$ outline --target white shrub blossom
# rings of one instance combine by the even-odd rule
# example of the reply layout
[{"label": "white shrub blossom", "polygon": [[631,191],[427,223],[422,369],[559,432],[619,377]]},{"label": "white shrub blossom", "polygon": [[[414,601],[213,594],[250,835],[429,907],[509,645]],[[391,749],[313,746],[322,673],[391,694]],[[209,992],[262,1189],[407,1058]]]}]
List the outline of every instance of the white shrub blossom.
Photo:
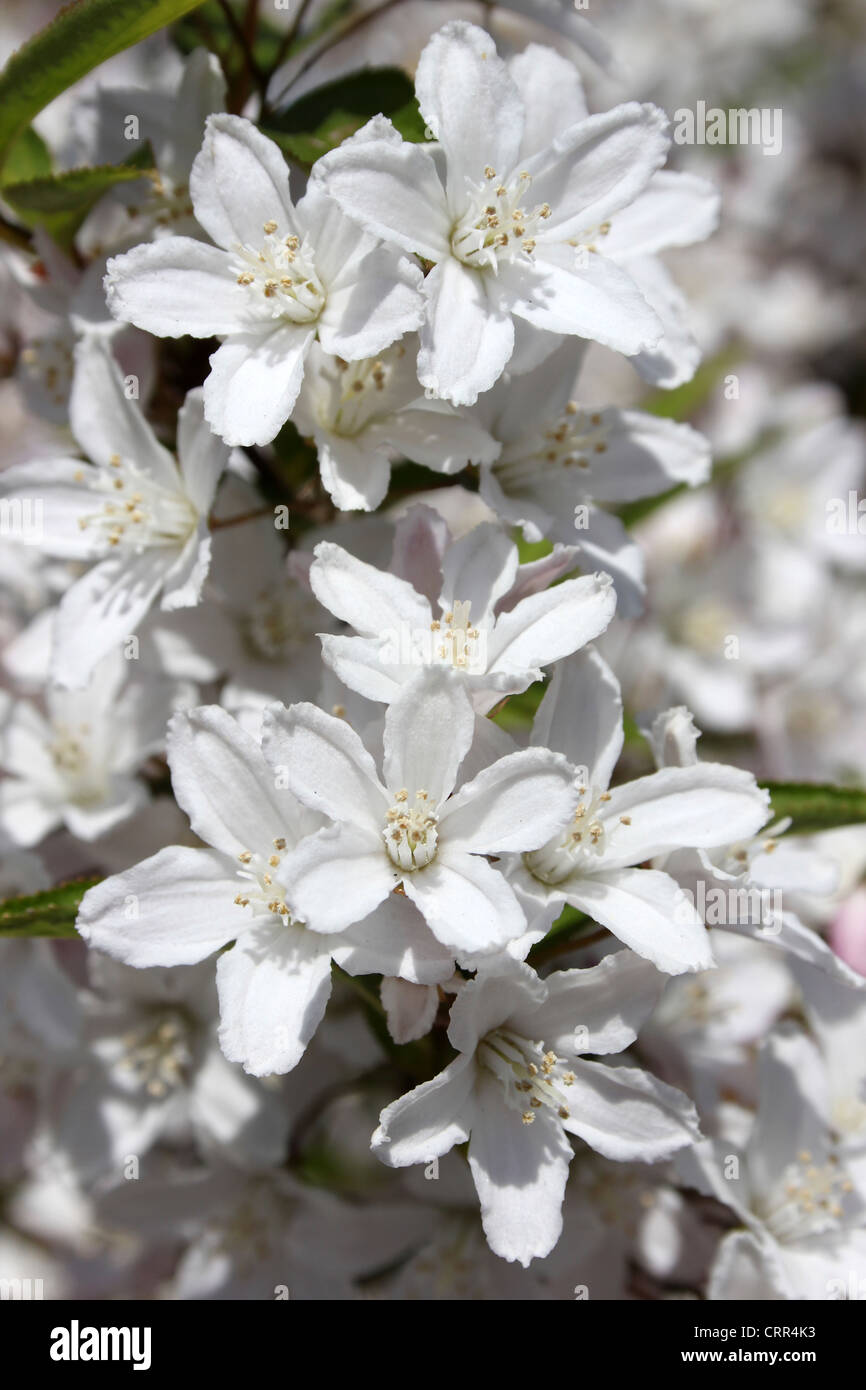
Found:
[{"label": "white shrub blossom", "polygon": [[[0,1296],[100,1301],[591,1301],[590,1335],[600,1301],[677,1303],[697,1337],[709,1303],[866,1299],[866,621],[863,606],[866,464],[863,427],[862,38],[846,4],[713,5],[620,0],[585,18],[570,0],[514,0],[486,7],[384,0],[345,5],[114,6],[82,0],[50,18],[42,1],[3,12],[0,43]],[[813,1317],[747,1314],[735,1360],[754,1355],[745,1324],[803,1332]]]}]

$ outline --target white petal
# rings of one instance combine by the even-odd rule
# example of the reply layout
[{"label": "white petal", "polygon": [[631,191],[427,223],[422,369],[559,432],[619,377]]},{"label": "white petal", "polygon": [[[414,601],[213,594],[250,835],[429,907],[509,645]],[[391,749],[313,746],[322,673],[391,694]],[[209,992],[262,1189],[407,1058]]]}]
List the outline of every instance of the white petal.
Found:
[{"label": "white petal", "polygon": [[606,575],[592,575],[567,581],[541,593],[526,597],[514,610],[499,616],[489,643],[489,666],[492,671],[535,670],[572,653],[601,634],[612,618],[616,604],[616,595]]},{"label": "white petal", "polygon": [[711,464],[711,449],[708,439],[689,426],[637,411],[621,411],[609,408],[602,413],[607,431],[604,457],[590,456],[588,469],[581,480],[588,495],[598,502],[621,503],[659,494],[682,483],[696,486],[708,480]]},{"label": "white petal", "polygon": [[177,443],[179,464],[186,492],[199,514],[206,517],[211,507],[219,479],[229,461],[229,452],[225,445],[211,429],[204,417],[203,392],[197,388],[188,393],[178,415],[178,428]]},{"label": "white petal", "polygon": [[187,237],[172,236],[141,245],[108,261],[105,285],[107,304],[115,319],[131,323],[158,336],[179,337],[189,334],[195,338],[236,332],[252,326],[261,315],[255,312],[251,298],[244,287],[239,285],[228,258],[223,251]]},{"label": "white petal", "polygon": [[51,673],[59,684],[76,688],[86,685],[99,661],[113,649],[117,649],[136,629],[152,605],[177,554],[169,547],[146,550],[139,555],[114,555],[96,565],[69,588],[61,600],[55,623]]},{"label": "white petal", "polygon": [[435,809],[451,792],[456,782],[459,767],[472,742],[475,720],[470,700],[456,676],[445,667],[432,667],[419,672],[404,686],[387,711],[385,719],[383,775],[390,792],[407,789],[410,805],[418,789],[427,792],[431,809]]},{"label": "white petal", "polygon": [[747,1146],[749,1176],[755,1193],[765,1204],[784,1197],[784,1172],[802,1150],[809,1151],[818,1167],[827,1161],[829,1137],[826,1111],[829,1107],[826,1069],[816,1044],[806,1033],[792,1025],[783,1024],[765,1042],[760,1053],[758,1068],[758,1100],[755,1119]]},{"label": "white petal", "polygon": [[196,606],[200,600],[203,586],[209,572],[211,559],[211,534],[206,520],[201,517],[196,528],[188,537],[174,564],[166,572],[163,583],[163,591],[160,607],[163,612]]},{"label": "white petal", "polygon": [[443,983],[452,977],[454,969],[453,957],[433,936],[417,909],[404,895],[389,893],[385,900],[364,919],[354,924],[332,940],[332,954],[334,961],[350,974],[378,974],[396,976],[419,985]]},{"label": "white petal", "polygon": [[351,275],[345,273],[328,287],[327,302],[319,320],[318,334],[325,351],[349,360],[358,360],[376,355],[405,334],[417,330],[423,321],[425,309],[424,299],[420,291],[421,273],[418,267],[389,247],[381,246],[370,250]]},{"label": "white petal", "polygon": [[619,518],[599,508],[589,506],[585,515],[586,526],[574,531],[574,541],[577,546],[581,562],[585,569],[600,570],[611,575],[616,590],[618,616],[625,618],[632,618],[640,615],[643,610],[644,582],[644,561],[641,549],[630,536]]},{"label": "white petal", "polygon": [[501,527],[492,523],[482,523],[455,541],[445,553],[442,565],[442,589],[440,603],[443,611],[451,609],[456,601],[470,604],[470,619],[473,626],[492,618],[495,605],[514,585],[518,572],[518,549]]},{"label": "white petal", "polygon": [[447,1153],[453,1146],[468,1139],[472,1113],[471,1094],[475,1077],[472,1057],[463,1053],[438,1075],[405,1094],[382,1111],[379,1124],[371,1140],[372,1151],[385,1163],[394,1168],[428,1162]]},{"label": "white petal", "polygon": [[613,789],[601,816],[609,836],[604,858],[605,868],[639,863],[665,851],[684,847],[711,848],[754,836],[769,817],[769,798],[748,771],[723,764],[699,763],[685,768],[666,768]]},{"label": "white petal", "polygon": [[622,208],[611,220],[611,230],[605,239],[604,253],[612,258],[624,261],[635,256],[647,256],[669,247],[688,245],[706,239],[715,229],[719,220],[720,197],[717,189],[708,181],[687,173],[662,170],[655,173],[644,191],[627,207]]},{"label": "white petal", "polygon": [[646,382],[657,387],[672,389],[692,379],[703,355],[690,327],[690,312],[688,302],[674,282],[665,266],[656,257],[641,257],[627,261],[629,274],[662,326],[663,334],[655,346],[634,355],[632,364]]},{"label": "white petal", "polygon": [[420,985],[395,977],[387,977],[382,980],[380,992],[382,1004],[385,1009],[389,1033],[396,1044],[403,1044],[422,1038],[430,1031],[437,1012],[439,999],[436,987]]},{"label": "white petal", "polygon": [[532,1259],[546,1257],[556,1244],[562,1231],[562,1208],[572,1148],[557,1118],[545,1110],[536,1111],[533,1124],[524,1124],[520,1113],[505,1104],[498,1081],[486,1078],[480,1083],[468,1154],[470,1166],[481,1205],[482,1224],[491,1249],[502,1258],[528,1266]]},{"label": "white petal", "polygon": [[381,840],[376,840],[369,831],[361,831],[350,825],[340,825],[324,829],[306,839],[284,861],[277,874],[286,891],[286,897],[296,921],[304,921],[311,930],[321,933],[341,933],[368,917],[386,898],[399,881],[400,875],[391,864]]},{"label": "white petal", "polygon": [[574,766],[586,768],[587,785],[601,790],[607,787],[623,746],[622,701],[619,684],[611,669],[594,648],[587,648],[557,665],[537,712],[533,727],[532,741],[535,746],[551,748],[564,754]]},{"label": "white petal", "polygon": [[526,920],[512,889],[503,876],[483,859],[472,855],[440,849],[436,859],[423,869],[403,877],[404,890],[420,910],[437,939],[459,956],[483,955],[501,948],[525,930]]},{"label": "white petal", "polygon": [[310,584],[319,602],[342,621],[347,623],[363,636],[374,637],[386,630],[404,625],[409,630],[420,629],[429,630],[431,615],[429,604],[405,581],[362,561],[332,542],[320,542],[315,549],[315,559],[310,571]]},{"label": "white petal", "polygon": [[523,103],[525,115],[521,154],[524,160],[550,145],[563,131],[587,118],[588,114],[580,76],[574,64],[551,48],[533,43],[508,61],[508,70],[519,91]]},{"label": "white petal", "polygon": [[233,445],[267,444],[272,441],[292,412],[302,382],[306,353],[313,338],[314,328],[282,323],[273,329],[232,335],[210,358],[211,371],[204,384],[205,415],[213,430],[227,443]]},{"label": "white petal", "polygon": [[634,1043],[640,1027],[654,1009],[667,983],[667,977],[629,950],[613,952],[594,967],[553,972],[547,979],[547,999],[523,1017],[518,1010],[512,1016],[512,1024],[517,1032],[533,1029],[528,1035],[542,1038],[547,1046],[559,1054],[589,1053],[599,1055],[619,1052]]},{"label": "white petal", "polygon": [[370,232],[434,262],[449,254],[451,224],[443,188],[430,151],[417,144],[403,141],[386,118],[377,115],[360,131],[318,161],[315,167],[314,180],[321,179],[326,190],[348,214]]},{"label": "white petal", "polygon": [[99,509],[101,499],[96,500],[87,483],[96,480],[96,470],[76,459],[57,458],[19,464],[0,472],[0,494],[10,529],[16,514],[20,517],[21,539],[50,555],[66,559],[88,559],[101,547],[91,531],[79,527],[79,520]]},{"label": "white petal", "polygon": [[579,801],[573,768],[562,755],[546,749],[534,748],[516,751],[498,760],[460,788],[444,807],[440,817],[440,837],[448,846],[480,854],[502,854],[539,848],[567,825]]},{"label": "white petal", "polygon": [[389,800],[379,781],[374,762],[355,731],[343,720],[327,714],[310,704],[300,703],[288,709],[275,705],[265,712],[263,746],[271,767],[284,773],[285,780],[302,803],[338,821],[344,821],[363,829],[368,837],[378,837],[384,828]]},{"label": "white petal", "polygon": [[[404,680],[414,674],[414,669],[388,659],[391,639],[387,640],[384,647],[378,638],[354,638],[320,634],[323,661],[349,689],[373,701],[388,703],[395,698]],[[394,629],[385,629],[391,634]]]},{"label": "white petal", "polygon": [[713,1301],[784,1301],[794,1297],[794,1292],[783,1270],[780,1251],[769,1241],[762,1241],[751,1231],[731,1231],[720,1243],[709,1278],[707,1299]]},{"label": "white petal", "polygon": [[330,956],[323,942],[308,931],[281,924],[254,928],[217,960],[217,977],[221,1018],[219,1034],[221,1047],[228,1060],[241,1064],[245,1071],[257,1076],[286,1073],[296,1067],[322,1018],[331,992]]},{"label": "white petal", "polygon": [[90,336],[79,342],[75,355],[75,370],[70,400],[70,421],[73,432],[84,453],[95,463],[107,468],[114,455],[133,463],[162,487],[173,493],[180,490],[180,480],[174,457],[159,444],[144,416],[138,401],[127,397],[120,369],[104,339]]},{"label": "white petal", "polygon": [[534,1012],[547,996],[547,986],[528,965],[506,963],[506,968],[500,969],[501,962],[496,962],[496,968],[480,971],[461,987],[451,1007],[448,1038],[460,1052],[473,1053],[482,1038],[515,1016],[534,1016]]},{"label": "white petal", "polygon": [[7,776],[0,781],[0,826],[14,844],[28,848],[37,845],[61,823],[61,806],[58,798],[47,797],[45,793],[35,789],[31,781]]},{"label": "white petal", "polygon": [[275,839],[283,837],[293,843],[303,831],[299,810],[290,791],[278,790],[273,772],[257,743],[228,712],[217,706],[203,706],[172,716],[167,736],[168,756],[175,798],[190,820],[192,828],[199,837],[235,860],[242,853],[270,854]]},{"label": "white petal", "polygon": [[219,1049],[213,1045],[208,1051],[196,1074],[189,1100],[191,1122],[200,1143],[217,1145],[243,1166],[248,1165],[260,1168],[276,1166],[284,1159],[289,1121],[279,1093],[270,1093],[251,1080],[237,1067],[229,1063]]},{"label": "white petal", "polygon": [[630,355],[657,346],[663,331],[663,324],[629,273],[613,261],[596,252],[578,253],[564,246],[540,244],[531,263],[508,266],[503,270],[501,280],[503,290],[514,312],[539,329],[558,334],[573,334],[599,342],[615,351]]},{"label": "white petal", "polygon": [[231,861],[211,851],[171,846],[123,873],[107,879],[84,894],[76,926],[90,946],[135,967],[187,965],[202,961],[231,941],[245,925],[244,915],[234,903],[238,885]]},{"label": "white petal", "polygon": [[589,1062],[579,1059],[571,1065],[576,1080],[568,1089],[570,1117],[563,1121],[565,1127],[606,1157],[619,1161],[653,1162],[669,1158],[680,1149],[695,1144],[701,1137],[695,1107],[685,1094],[639,1069]]},{"label": "white petal", "polygon": [[573,906],[585,912],[611,931],[625,944],[665,972],[671,974],[707,969],[714,964],[708,935],[700,918],[689,900],[672,878],[658,871],[643,869],[619,869],[580,878],[575,876],[562,885],[563,894]]},{"label": "white petal", "polygon": [[382,427],[390,445],[411,460],[446,474],[458,472],[469,463],[489,463],[497,457],[501,446],[478,423],[438,403],[431,402],[428,406],[417,405],[395,414]]},{"label": "white petal", "polygon": [[489,390],[502,374],[514,348],[514,328],[509,312],[501,307],[498,288],[491,292],[484,276],[449,257],[434,267],[424,280],[423,289],[427,302],[427,318],[421,329],[421,345],[418,357],[418,375],[421,386],[455,405],[472,405],[480,393]]},{"label": "white petal", "polygon": [[326,436],[318,434],[316,438],[318,458],[322,482],[338,509],[373,511],[383,502],[389,486],[391,469],[388,459],[362,437],[361,441],[330,435]]},{"label": "white petal", "polygon": [[626,208],[644,189],[664,161],[668,150],[667,118],[658,107],[630,102],[593,116],[565,131],[550,147],[528,163],[533,201],[549,203],[552,213],[545,225],[545,237],[563,241],[593,232],[621,209]]},{"label": "white petal", "polygon": [[523,102],[504,62],[498,58],[493,40],[480,27],[454,20],[435,33],[423,50],[416,73],[416,93],[422,115],[447,154],[449,196],[455,213],[464,210],[456,200],[465,193],[465,180],[479,181],[487,164],[505,178],[517,160],[523,129]]},{"label": "white petal", "polygon": [[204,143],[193,165],[190,177],[190,189],[197,220],[216,243],[226,249],[245,244],[257,249],[264,243],[264,223],[277,220],[277,236],[282,238],[297,231],[289,191],[289,171],[278,146],[244,118],[220,113],[209,118],[206,124]]}]

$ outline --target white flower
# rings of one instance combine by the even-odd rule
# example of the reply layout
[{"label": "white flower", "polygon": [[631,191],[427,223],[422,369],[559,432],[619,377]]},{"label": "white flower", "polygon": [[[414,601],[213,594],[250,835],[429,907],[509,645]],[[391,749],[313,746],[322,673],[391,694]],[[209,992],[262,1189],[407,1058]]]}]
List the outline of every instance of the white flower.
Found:
[{"label": "white flower", "polygon": [[55,630],[52,676],[64,686],[84,686],[100,658],[132,634],[159,595],[163,610],[196,605],[211,559],[207,517],[229,452],[203,420],[200,391],[190,392],[178,415],[178,461],[157,439],[135,400],[126,395],[122,376],[104,341],[87,337],[79,344],[70,408],[72,431],[90,463],[65,457],[19,465],[0,475],[0,496],[34,507],[35,542],[45,554],[96,563],[61,598]]},{"label": "white flower", "polygon": [[[866,982],[784,904],[784,894],[833,892],[838,874],[833,861],[784,836],[791,823],[789,818],[763,829],[760,835],[748,837],[712,849],[682,848],[662,857],[657,864],[689,893],[692,900],[707,903],[707,925],[772,945],[821,970],[849,987],[866,988]],[[696,744],[699,735],[686,708],[678,707],[660,714],[652,725],[651,741],[660,767],[699,768]]]},{"label": "white flower", "polygon": [[548,1254],[557,1242],[562,1226],[561,1208],[572,1150],[567,1134],[574,1134],[612,1160],[662,1160],[700,1137],[694,1108],[685,1096],[642,1070],[585,1061],[581,1054],[609,1055],[630,1046],[663,987],[660,975],[629,952],[619,952],[592,969],[557,972],[542,982],[529,967],[517,966],[510,973],[481,975],[461,989],[452,1007],[449,1037],[459,1055],[444,1071],[385,1108],[372,1141],[373,1150],[391,1167],[426,1163],[469,1140],[468,1159],[480,1201],[485,1234],[495,1254],[524,1264]]},{"label": "white flower", "polygon": [[149,143],[155,168],[149,187],[143,181],[115,187],[94,208],[79,231],[77,241],[82,250],[97,255],[103,249],[173,234],[198,235],[189,188],[190,170],[201,144],[206,117],[225,109],[226,83],[217,56],[199,47],[188,56],[168,89],[132,86],[101,87],[79,105],[74,117],[87,127],[88,163],[122,163],[136,146],[127,136],[131,116],[137,120],[140,139]]},{"label": "white flower", "polygon": [[131,680],[131,665],[117,652],[96,667],[91,684],[80,691],[69,691],[50,684],[43,691],[44,712],[29,698],[13,702],[0,728],[0,766],[7,775],[0,782],[0,825],[18,845],[33,846],[62,824],[83,842],[102,836],[142,807],[148,796],[145,784],[135,776],[147,757],[163,750],[166,722],[184,693],[174,682],[144,673]]},{"label": "white flower", "polygon": [[563,752],[583,776],[581,800],[569,830],[513,865],[509,876],[528,907],[542,914],[557,903],[567,903],[593,918],[661,970],[674,974],[708,968],[714,963],[701,916],[672,877],[658,870],[635,867],[664,852],[682,847],[714,847],[734,833],[751,836],[768,818],[769,798],[748,771],[726,765],[705,763],[663,770],[607,790],[623,744],[621,701],[616,677],[591,648],[559,666],[539,708],[531,741]]},{"label": "white flower", "polygon": [[608,575],[596,574],[573,578],[544,590],[538,587],[570,569],[569,554],[546,557],[538,574],[533,566],[519,567],[517,548],[500,527],[487,522],[464,535],[441,552],[441,586],[437,605],[405,579],[368,565],[331,541],[318,544],[309,577],[314,594],[331,613],[353,627],[358,636],[322,636],[323,659],[348,687],[373,700],[389,702],[420,667],[452,669],[470,694],[476,709],[483,714],[506,694],[522,691],[542,676],[542,669],[599,636],[613,617],[616,597]]},{"label": "white flower", "polygon": [[553,539],[576,546],[584,561],[610,572],[618,589],[618,616],[632,616],[640,611],[642,584],[635,582],[643,567],[633,556],[635,545],[616,515],[598,511],[596,503],[618,504],[660,494],[681,484],[696,486],[708,480],[710,469],[710,444],[691,427],[640,411],[582,405],[572,395],[586,344],[568,341],[538,367],[521,375],[506,374],[473,408],[477,419],[502,448],[493,464],[480,470],[480,495],[504,522],[521,526],[527,540]]},{"label": "white flower", "polygon": [[866,1010],[862,993],[826,973],[794,961],[794,972],[803,994],[803,1007],[826,1064],[826,1096],[828,1120],[862,1195],[866,1200]]},{"label": "white flower", "polygon": [[298,1062],[323,1016],[331,989],[331,958],[350,973],[382,973],[428,984],[450,976],[452,959],[438,947],[408,904],[390,898],[376,914],[357,913],[355,930],[320,936],[290,914],[278,869],[297,844],[322,823],[322,818],[299,805],[290,791],[282,789],[257,743],[221,708],[205,706],[173,718],[169,727],[168,754],[176,800],[188,814],[193,830],[211,849],[171,846],[124,873],[111,877],[84,895],[77,924],[81,935],[96,949],[133,966],[196,964],[233,943],[216,961],[221,1018],[220,1043],[227,1058],[257,1076],[290,1071]]},{"label": "white flower", "polygon": [[391,346],[373,358],[352,362],[330,356],[314,343],[293,418],[301,434],[311,436],[316,443],[322,480],[338,508],[373,510],[383,501],[390,481],[390,460],[402,456],[446,474],[459,471],[469,463],[488,463],[498,454],[498,445],[477,422],[441,401],[425,401],[416,373],[417,342],[414,337]]},{"label": "white flower", "polygon": [[808,1037],[791,1025],[782,1025],[766,1042],[759,1058],[759,1106],[743,1154],[733,1153],[730,1139],[702,1142],[682,1164],[683,1175],[733,1210],[745,1229],[726,1235],[719,1248],[709,1282],[709,1299],[793,1299],[820,1300],[849,1298],[852,1281],[858,1298],[866,1270],[866,1231],[863,1199],[835,1153],[826,1118],[826,1077],[815,1046]]},{"label": "white flower", "polygon": [[652,496],[684,483],[694,487],[708,480],[710,469],[710,442],[689,426],[640,411],[584,406],[571,397],[585,346],[568,343],[532,372],[505,379],[482,397],[474,411],[502,448],[499,458],[481,473],[481,494],[505,521],[523,526],[529,539],[540,540],[564,522],[573,529],[575,503],[590,501],[618,504]]},{"label": "white flower", "polygon": [[[418,65],[415,85],[421,111],[439,146],[431,148],[403,142],[387,119],[378,117],[316,164],[312,181],[321,183],[364,228],[433,263],[424,283],[428,314],[420,335],[419,378],[423,386],[456,404],[470,404],[499,378],[515,347],[514,315],[539,330],[590,338],[630,355],[657,344],[663,325],[627,272],[601,252],[612,218],[640,195],[667,155],[666,117],[657,107],[629,102],[598,116],[586,117],[579,80],[571,66],[554,52],[534,45],[505,65],[485,31],[456,20],[430,39]],[[556,110],[549,108],[542,94],[549,85],[556,93]]]},{"label": "white flower", "polygon": [[423,915],[433,933],[447,948],[464,956],[493,952],[524,931],[525,917],[509,884],[484,857],[542,845],[555,827],[565,825],[577,799],[572,773],[562,756],[542,749],[522,750],[497,759],[456,790],[460,769],[473,741],[475,719],[469,699],[456,678],[446,670],[419,671],[401,690],[385,714],[382,780],[362,740],[345,722],[306,704],[266,712],[264,746],[272,763],[283,768],[286,781],[301,802],[326,815],[335,823],[305,841],[287,860],[279,875],[292,908],[318,932],[341,932],[386,900],[399,885]]},{"label": "white flower", "polygon": [[212,972],[206,965],[135,971],[92,951],[87,960],[92,991],[84,1001],[86,1051],[79,1057],[76,1078],[55,1121],[57,1143],[72,1156],[77,1172],[83,1176],[117,1173],[130,1153],[142,1157],[160,1140],[181,1144],[192,1139],[205,1155],[231,1156],[252,1167],[278,1164],[284,1151],[288,1121],[284,1099],[276,1089],[267,1089],[226,1061],[217,1044],[214,1024],[218,1005]]},{"label": "white flower", "polygon": [[192,169],[190,185],[196,217],[216,246],[178,236],[139,246],[109,263],[105,289],[112,314],[160,336],[225,337],[225,341],[211,359],[211,371],[204,385],[205,413],[214,430],[230,444],[263,444],[272,440],[292,412],[303,377],[306,354],[316,336],[326,351],[352,361],[373,356],[421,323],[420,273],[408,260],[361,232],[319,188],[311,188],[295,207],[289,196],[289,172],[279,148],[244,118],[219,114],[208,119],[204,143]]}]

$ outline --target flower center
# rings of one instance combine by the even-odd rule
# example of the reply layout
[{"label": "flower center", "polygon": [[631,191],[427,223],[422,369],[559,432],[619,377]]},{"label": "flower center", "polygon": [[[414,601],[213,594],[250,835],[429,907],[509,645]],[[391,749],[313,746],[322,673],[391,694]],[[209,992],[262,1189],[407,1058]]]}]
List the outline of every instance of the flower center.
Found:
[{"label": "flower center", "polygon": [[484,181],[471,185],[469,209],[453,228],[450,247],[456,259],[476,269],[492,269],[495,273],[501,260],[511,260],[531,256],[536,246],[536,236],[543,223],[552,213],[547,203],[528,208],[531,177],[525,170],[501,183],[491,165],[484,170]]},{"label": "flower center", "polygon": [[187,1018],[177,1011],[165,1011],[150,1019],[141,1027],[130,1032],[124,1039],[125,1050],[121,1065],[132,1074],[141,1087],[154,1099],[161,1099],[184,1084],[188,1077],[193,1061],[190,1039],[190,1026]]},{"label": "flower center", "polygon": [[55,721],[52,727],[53,737],[48,746],[48,751],[57,772],[64,782],[69,800],[78,806],[102,802],[106,792],[105,780],[101,770],[93,766],[90,741],[91,727],[85,723],[73,727],[62,721]]},{"label": "flower center", "polygon": [[64,336],[45,336],[32,339],[20,354],[22,373],[24,384],[46,394],[51,405],[55,407],[64,407],[68,399],[74,369],[73,340]]},{"label": "flower center", "polygon": [[258,249],[239,244],[234,250],[237,284],[244,286],[260,305],[263,299],[273,318],[284,318],[295,324],[310,324],[319,317],[325,302],[325,292],[316,273],[312,249],[306,240],[302,242],[297,235],[279,236],[277,222],[269,221],[264,224],[264,242]]},{"label": "flower center", "polygon": [[346,438],[356,437],[374,420],[390,413],[392,402],[388,390],[391,385],[398,360],[405,354],[405,349],[398,344],[379,357],[348,363],[339,358],[335,359],[336,371],[329,379],[331,391],[318,412],[321,425],[330,432]]},{"label": "flower center", "polygon": [[209,1224],[213,1248],[229,1257],[241,1275],[253,1274],[267,1260],[273,1257],[275,1248],[284,1242],[286,1229],[297,1211],[297,1199],[265,1178],[248,1178],[240,1198],[228,1208],[218,1212]]},{"label": "flower center", "polygon": [[708,597],[693,604],[682,613],[674,626],[674,635],[687,646],[695,648],[708,656],[717,656],[723,651],[726,636],[737,631],[737,619],[732,610],[724,604],[713,598]]},{"label": "flower center", "polygon": [[170,492],[154,483],[152,479],[130,462],[116,454],[111,457],[108,468],[80,469],[75,480],[86,484],[94,493],[106,493],[112,500],[105,501],[100,510],[78,519],[79,528],[95,530],[112,547],[122,546],[139,553],[148,546],[182,546],[197,524],[198,516],[191,502],[181,490],[179,479],[177,492]]},{"label": "flower center", "polygon": [[431,624],[431,630],[434,635],[432,656],[435,662],[451,666],[456,669],[483,672],[486,668],[486,634],[470,624],[471,602],[455,600],[450,610],[444,614],[442,620],[434,620]]},{"label": "flower center", "polygon": [[318,604],[298,586],[288,586],[276,591],[267,590],[258,595],[243,618],[243,634],[256,657],[274,661],[282,660],[293,654],[313,637],[320,624],[315,611]]},{"label": "flower center", "polygon": [[396,793],[394,804],[387,810],[386,825],[382,833],[389,857],[396,866],[405,871],[410,872],[425,867],[434,859],[438,847],[437,817],[430,810],[428,804],[428,793],[421,788],[414,792],[414,803],[410,805],[407,789],[403,788]]},{"label": "flower center", "polygon": [[245,908],[250,907],[254,916],[279,915],[287,926],[293,920],[285,900],[284,889],[275,877],[275,872],[287,850],[287,842],[282,836],[272,841],[272,852],[264,855],[247,850],[242,851],[238,857],[241,867],[237,872],[244,885],[233,900],[236,906]]},{"label": "flower center", "polygon": [[127,206],[127,214],[134,219],[141,217],[156,228],[178,230],[178,225],[194,219],[194,212],[188,186],[185,182],[174,183],[170,178],[155,171],[149,176],[152,191],[142,202],[140,206]]},{"label": "flower center", "polygon": [[504,447],[501,459],[493,466],[496,476],[507,495],[519,493],[537,483],[540,472],[548,472],[552,468],[578,470],[583,476],[581,482],[588,492],[592,491],[589,475],[592,465],[591,460],[607,453],[610,426],[603,412],[588,412],[570,400],[561,416],[549,428],[530,440],[522,440],[516,445]]},{"label": "flower center", "polygon": [[478,1049],[478,1061],[502,1083],[508,1105],[520,1113],[522,1122],[527,1125],[534,1122],[535,1111],[544,1107],[555,1112],[559,1119],[570,1118],[567,1090],[574,1082],[574,1074],[567,1068],[567,1064],[541,1042],[527,1039],[502,1027],[486,1035]]},{"label": "flower center", "polygon": [[[598,867],[598,861],[605,852],[609,830],[600,811],[600,804],[610,800],[610,794],[606,792],[586,795],[586,788],[581,788],[581,801],[574,813],[572,823],[565,832],[537,850],[525,853],[523,857],[524,865],[534,877],[549,885],[559,884],[576,872],[589,872]],[[627,818],[623,818],[625,824],[629,823]]]},{"label": "flower center", "polygon": [[845,1216],[846,1199],[854,1190],[852,1182],[833,1154],[822,1164],[817,1164],[808,1150],[802,1150],[783,1172],[780,1184],[764,1210],[759,1212],[772,1234],[782,1243],[800,1240],[838,1228]]}]

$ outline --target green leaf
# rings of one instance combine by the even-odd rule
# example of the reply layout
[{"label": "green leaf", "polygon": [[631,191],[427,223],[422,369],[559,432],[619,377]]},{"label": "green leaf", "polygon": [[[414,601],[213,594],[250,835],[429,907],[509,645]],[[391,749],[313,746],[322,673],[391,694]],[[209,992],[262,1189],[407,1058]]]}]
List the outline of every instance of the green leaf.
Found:
[{"label": "green leaf", "polygon": [[74,0],[59,12],[55,19],[14,53],[0,74],[0,168],[6,163],[14,143],[38,113],[57,96],[97,66],[126,48],[141,41],[195,8],[201,0],[101,0]]},{"label": "green leaf", "polygon": [[336,147],[378,113],[390,116],[404,138],[418,141],[425,138],[423,121],[418,110],[411,81],[400,68],[367,68],[326,84],[303,96],[290,106],[268,118],[265,130],[296,161],[308,167],[323,154]]},{"label": "green leaf", "polygon": [[742,351],[736,348],[729,348],[702,363],[692,378],[678,387],[668,390],[661,389],[652,393],[641,402],[641,408],[659,416],[679,421],[690,419],[706,402],[718,384],[731,372],[742,357]]},{"label": "green leaf", "polygon": [[531,729],[536,713],[545,689],[545,681],[536,681],[524,692],[506,697],[490,716],[497,725],[509,732],[521,732]]},{"label": "green leaf", "polygon": [[4,181],[15,183],[50,176],[52,169],[51,153],[39,135],[32,126],[24,130],[11,147],[3,172]]},{"label": "green leaf", "polygon": [[5,185],[2,191],[3,198],[25,225],[43,227],[60,243],[69,244],[86,216],[107,190],[120,184],[139,180],[151,170],[153,158],[149,148],[145,147],[123,165],[111,165],[75,169],[58,174]]},{"label": "green leaf", "polygon": [[77,938],[75,922],[84,893],[99,882],[99,878],[85,878],[66,883],[34,895],[11,898],[0,902],[0,937],[21,939],[42,937],[59,938]]},{"label": "green leaf", "polygon": [[810,833],[853,824],[866,823],[866,789],[809,783],[779,782],[762,782],[762,786],[770,792],[773,816],[777,819],[791,817],[793,822],[789,833]]}]

